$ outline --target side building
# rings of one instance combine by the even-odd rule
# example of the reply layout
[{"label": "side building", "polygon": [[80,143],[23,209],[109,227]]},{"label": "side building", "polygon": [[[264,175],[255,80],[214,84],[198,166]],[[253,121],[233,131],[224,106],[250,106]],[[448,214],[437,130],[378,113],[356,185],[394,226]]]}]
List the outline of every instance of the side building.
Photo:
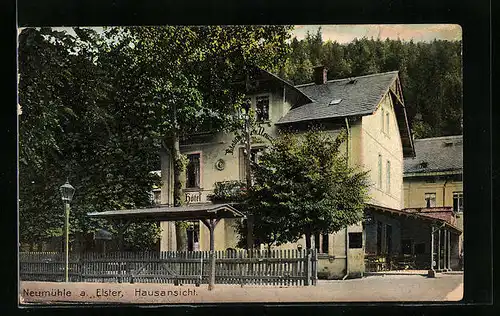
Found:
[{"label": "side building", "polygon": [[[457,136],[450,136],[420,139],[414,140],[416,154],[415,158],[404,159],[404,203],[405,211],[415,213],[427,214],[431,216],[449,219],[459,229],[463,232],[464,202],[462,172],[463,174],[463,138],[461,134]],[[452,268],[456,270],[459,266],[457,255],[462,252],[464,233],[462,233],[456,242],[457,251],[452,259]]]}]

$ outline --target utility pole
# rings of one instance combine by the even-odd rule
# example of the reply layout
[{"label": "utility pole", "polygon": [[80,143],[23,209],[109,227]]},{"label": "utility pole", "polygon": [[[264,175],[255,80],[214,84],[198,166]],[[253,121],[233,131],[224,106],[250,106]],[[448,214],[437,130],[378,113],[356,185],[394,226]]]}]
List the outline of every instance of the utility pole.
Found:
[{"label": "utility pole", "polygon": [[[249,121],[250,109],[251,105],[249,101],[245,101],[244,105],[245,113],[245,153],[244,158],[245,156],[246,183],[247,191],[251,188],[252,184],[251,169],[251,144],[250,125]],[[252,214],[247,214],[247,249],[250,250],[254,248],[253,233],[254,219]],[[249,82],[248,71],[246,74],[246,82],[245,86],[247,96],[249,91]]]}]

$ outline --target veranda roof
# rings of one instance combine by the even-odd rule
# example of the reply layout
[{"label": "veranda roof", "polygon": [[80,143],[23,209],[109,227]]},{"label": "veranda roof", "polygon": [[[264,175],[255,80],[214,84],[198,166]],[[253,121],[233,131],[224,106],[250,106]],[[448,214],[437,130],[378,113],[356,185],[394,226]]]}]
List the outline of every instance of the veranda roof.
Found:
[{"label": "veranda roof", "polygon": [[433,217],[429,217],[418,213],[411,212],[407,212],[390,208],[380,206],[371,204],[367,204],[368,208],[375,211],[382,212],[387,212],[395,215],[408,217],[424,221],[430,223],[436,224],[440,224],[460,235],[462,234],[462,230],[455,226],[449,223],[445,220]]},{"label": "veranda roof", "polygon": [[151,208],[120,210],[88,213],[88,216],[99,218],[127,220],[134,221],[172,221],[195,220],[233,218],[246,218],[244,214],[239,211],[229,204],[206,204],[197,204],[178,207],[162,206]]}]

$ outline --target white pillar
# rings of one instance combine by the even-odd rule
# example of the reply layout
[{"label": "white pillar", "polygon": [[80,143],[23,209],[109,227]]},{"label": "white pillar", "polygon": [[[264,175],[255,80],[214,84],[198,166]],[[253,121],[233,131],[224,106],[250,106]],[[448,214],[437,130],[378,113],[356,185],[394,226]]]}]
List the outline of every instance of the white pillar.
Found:
[{"label": "white pillar", "polygon": [[449,266],[447,253],[448,251],[448,230],[446,229],[444,229],[444,248],[443,257],[444,267],[443,267],[446,272],[448,269],[448,264]]},{"label": "white pillar", "polygon": [[431,225],[431,245],[430,249],[431,259],[431,266],[430,270],[434,270],[434,243],[435,245],[434,237],[434,233],[433,229],[434,229]]},{"label": "white pillar", "polygon": [[430,268],[428,272],[428,277],[435,277],[434,260],[434,245],[435,243],[434,238],[435,230],[434,232],[434,228],[431,224],[430,229],[431,233],[430,252]]},{"label": "white pillar", "polygon": [[437,260],[437,271],[440,272],[441,268],[441,228],[439,228],[437,232],[438,232],[438,243]]},{"label": "white pillar", "polygon": [[451,233],[452,232],[448,231],[448,254],[447,252],[448,260],[448,271],[452,271],[451,266]]}]

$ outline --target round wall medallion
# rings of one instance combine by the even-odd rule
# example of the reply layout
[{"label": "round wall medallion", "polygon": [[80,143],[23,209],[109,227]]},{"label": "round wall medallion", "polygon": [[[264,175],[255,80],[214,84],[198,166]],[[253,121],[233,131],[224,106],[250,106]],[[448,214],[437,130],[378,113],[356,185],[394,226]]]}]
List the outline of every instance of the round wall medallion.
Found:
[{"label": "round wall medallion", "polygon": [[223,170],[225,167],[225,161],[222,159],[220,159],[216,161],[215,166],[217,170]]}]

